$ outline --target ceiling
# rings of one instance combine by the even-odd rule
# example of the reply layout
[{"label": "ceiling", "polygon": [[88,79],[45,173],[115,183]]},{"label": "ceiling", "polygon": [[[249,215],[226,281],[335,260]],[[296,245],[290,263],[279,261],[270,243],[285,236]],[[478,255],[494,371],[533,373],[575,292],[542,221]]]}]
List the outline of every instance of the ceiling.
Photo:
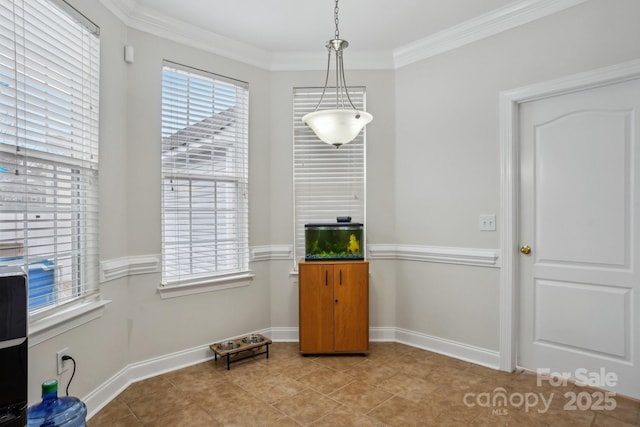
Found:
[{"label": "ceiling", "polygon": [[[260,66],[272,69],[302,68],[321,69],[325,66],[325,42],[334,37],[334,0],[99,0],[132,27],[200,47]],[[548,14],[579,3],[586,0],[468,0],[343,0],[339,4],[339,21],[340,37],[349,41],[350,45],[345,54],[345,65],[350,68],[350,56],[369,63],[362,66],[377,68],[394,68],[398,55],[422,44],[431,42],[452,31],[462,34],[477,25],[495,25],[496,20],[512,19],[546,7]],[[307,60],[312,60],[305,66],[299,65]]]},{"label": "ceiling", "polygon": [[[302,51],[315,50],[323,53],[325,42],[334,37],[334,0],[178,0],[135,0],[136,7],[154,11],[212,32],[271,52],[284,51]],[[392,50],[440,31],[481,14],[491,11],[512,1],[511,0],[343,0],[339,5],[339,21],[340,35],[350,42],[352,49],[373,50]]]}]

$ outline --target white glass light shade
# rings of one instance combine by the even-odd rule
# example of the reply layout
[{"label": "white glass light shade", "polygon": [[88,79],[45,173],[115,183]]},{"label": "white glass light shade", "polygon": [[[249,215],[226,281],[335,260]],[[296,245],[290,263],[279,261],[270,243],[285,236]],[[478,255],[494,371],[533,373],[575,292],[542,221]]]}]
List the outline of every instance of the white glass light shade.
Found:
[{"label": "white glass light shade", "polygon": [[315,133],[323,142],[333,145],[338,146],[351,142],[355,139],[364,126],[372,121],[373,116],[367,112],[348,109],[330,109],[328,110],[321,110],[306,114],[302,119]]}]

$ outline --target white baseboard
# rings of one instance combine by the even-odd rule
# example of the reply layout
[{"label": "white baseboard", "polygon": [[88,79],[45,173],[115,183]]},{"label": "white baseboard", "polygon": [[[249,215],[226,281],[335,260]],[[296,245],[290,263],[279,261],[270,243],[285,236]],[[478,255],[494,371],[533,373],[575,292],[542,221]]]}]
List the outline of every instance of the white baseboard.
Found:
[{"label": "white baseboard", "polygon": [[135,382],[130,380],[127,372],[129,367],[127,366],[86,396],[83,401],[87,407],[87,419],[89,419],[114,399],[132,383]]},{"label": "white baseboard", "polygon": [[[130,364],[116,374],[83,399],[87,407],[89,419],[116,397],[132,383],[209,360],[214,358],[213,354],[209,348],[209,343],[201,346]],[[499,355],[498,351],[493,351],[412,331],[390,327],[371,327],[369,332],[371,342],[397,342],[496,369],[499,365]],[[275,342],[298,342],[298,327],[274,327],[252,332],[265,335]],[[232,339],[239,337],[228,337]]]},{"label": "white baseboard", "polygon": [[369,337],[370,341],[379,342],[391,342],[396,341],[396,328],[388,327],[370,327],[369,332]]},{"label": "white baseboard", "polygon": [[[299,337],[298,328],[296,327],[274,327],[269,330],[270,332],[264,334],[269,336],[274,342],[298,342]],[[369,334],[370,341],[376,341],[380,342],[391,341],[395,341],[395,329],[386,327],[370,327]]]},{"label": "white baseboard", "polygon": [[499,363],[500,359],[499,352],[469,345],[424,334],[398,328],[395,328],[395,341],[401,343],[466,361],[494,369],[499,369]]},{"label": "white baseboard", "polygon": [[131,384],[142,380],[213,359],[213,355],[208,344],[202,346],[131,364],[127,366],[108,380],[87,396],[83,400],[87,407],[88,415],[88,420],[107,404],[116,397]]},{"label": "white baseboard", "polygon": [[298,342],[299,338],[298,329],[297,327],[271,327],[268,333],[264,334],[268,336],[275,342]]},{"label": "white baseboard", "polygon": [[[215,356],[209,348],[210,343],[200,346],[135,363],[130,364],[123,369],[100,386],[83,399],[87,407],[88,413],[88,418],[90,418],[117,396],[132,383],[210,360]],[[262,334],[268,336],[273,340],[269,329],[251,332]],[[230,337],[227,339],[234,339],[240,337]]]}]

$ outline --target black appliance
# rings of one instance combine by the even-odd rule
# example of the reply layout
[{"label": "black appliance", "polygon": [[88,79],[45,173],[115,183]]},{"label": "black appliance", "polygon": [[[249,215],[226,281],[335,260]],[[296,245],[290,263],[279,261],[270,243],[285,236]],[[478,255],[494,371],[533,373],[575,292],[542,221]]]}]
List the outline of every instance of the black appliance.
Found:
[{"label": "black appliance", "polygon": [[21,269],[13,267],[0,268],[0,427],[23,427],[27,425],[27,370],[28,352],[27,329],[28,318],[27,299],[27,276]]}]

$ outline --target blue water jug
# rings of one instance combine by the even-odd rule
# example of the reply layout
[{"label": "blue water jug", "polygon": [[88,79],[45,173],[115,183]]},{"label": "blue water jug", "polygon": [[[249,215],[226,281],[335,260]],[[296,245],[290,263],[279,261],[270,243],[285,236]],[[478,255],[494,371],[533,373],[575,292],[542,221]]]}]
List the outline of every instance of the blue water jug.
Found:
[{"label": "blue water jug", "polygon": [[28,427],[56,427],[60,426],[69,427],[85,427],[87,411],[85,404],[76,397],[57,397],[58,380],[46,380],[42,385],[42,402],[28,408],[27,417]]}]

